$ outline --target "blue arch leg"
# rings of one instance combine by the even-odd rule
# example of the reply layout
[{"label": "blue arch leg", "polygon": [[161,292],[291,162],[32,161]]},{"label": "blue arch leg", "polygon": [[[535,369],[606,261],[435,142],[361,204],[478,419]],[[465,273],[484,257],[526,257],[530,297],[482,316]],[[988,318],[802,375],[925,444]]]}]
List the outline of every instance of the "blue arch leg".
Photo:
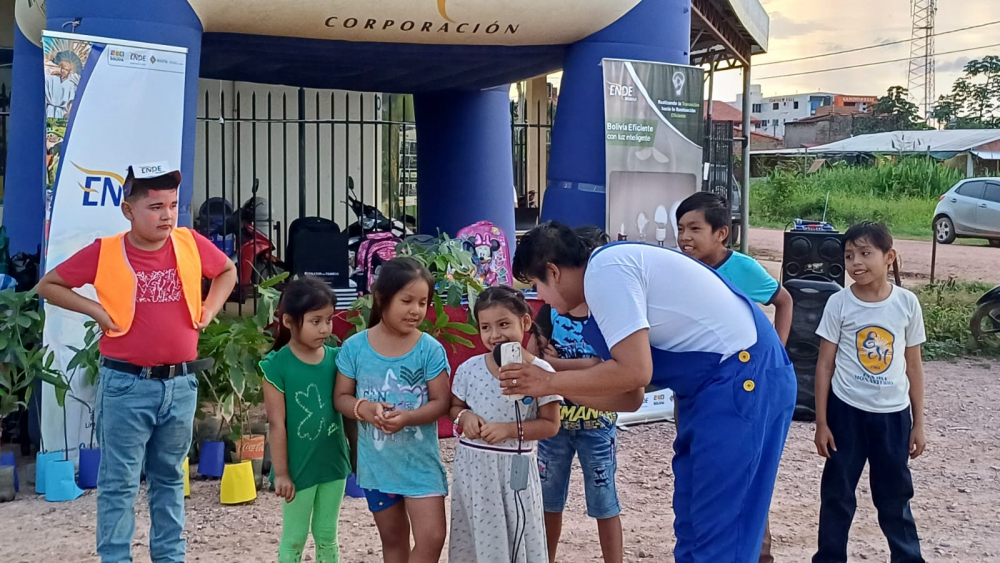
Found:
[{"label": "blue arch leg", "polygon": [[590,224],[604,227],[606,222],[604,109],[602,58],[612,58],[685,64],[689,63],[690,19],[690,0],[643,0],[639,5],[609,27],[569,47],[565,63],[558,109],[552,132],[552,144],[548,170],[548,182],[542,210],[542,220],[557,220],[572,226]]},{"label": "blue arch leg", "polygon": [[482,91],[462,91],[438,92],[416,95],[414,99],[418,139],[418,208],[420,233],[435,234],[440,230],[454,236],[459,229],[480,220],[489,220],[502,229],[513,245],[514,231],[514,198],[509,88],[505,86]]},{"label": "blue arch leg", "polygon": [[45,135],[43,76],[43,56],[42,49],[30,41],[15,23],[14,30],[14,54],[12,79],[11,110],[4,201],[3,223],[7,228],[12,255],[20,252],[35,253],[42,240],[45,209],[44,171]]}]

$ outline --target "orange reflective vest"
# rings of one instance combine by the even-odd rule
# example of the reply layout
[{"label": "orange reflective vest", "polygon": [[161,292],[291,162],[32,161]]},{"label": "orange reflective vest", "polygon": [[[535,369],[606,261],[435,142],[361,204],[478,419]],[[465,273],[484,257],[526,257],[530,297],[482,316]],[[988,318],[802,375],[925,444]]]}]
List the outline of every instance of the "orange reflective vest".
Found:
[{"label": "orange reflective vest", "polygon": [[[133,323],[137,285],[136,276],[128,260],[125,248],[125,232],[114,236],[101,239],[99,259],[94,285],[97,291],[98,300],[110,317],[114,324],[121,328],[121,332],[108,331],[105,335],[111,337],[121,337],[129,331]],[[191,231],[185,228],[174,228],[171,234],[172,244],[183,295],[192,319],[192,327],[196,327],[202,316],[202,265],[196,241]]]}]

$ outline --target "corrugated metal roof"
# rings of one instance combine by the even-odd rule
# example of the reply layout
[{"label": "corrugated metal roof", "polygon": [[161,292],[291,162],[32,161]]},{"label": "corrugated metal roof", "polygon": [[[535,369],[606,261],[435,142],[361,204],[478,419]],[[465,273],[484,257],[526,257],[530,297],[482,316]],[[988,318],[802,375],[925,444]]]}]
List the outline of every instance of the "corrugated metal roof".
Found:
[{"label": "corrugated metal roof", "polygon": [[1000,160],[1000,151],[972,151],[974,155],[981,159],[986,160]]},{"label": "corrugated metal roof", "polygon": [[[901,131],[863,135],[808,149],[809,153],[831,154],[836,153],[883,153],[906,152],[918,153],[965,152],[990,143],[1000,140],[1000,129],[976,129],[974,130],[959,130]],[[798,154],[806,151],[800,149],[782,149],[784,150],[755,151],[750,154]]]}]

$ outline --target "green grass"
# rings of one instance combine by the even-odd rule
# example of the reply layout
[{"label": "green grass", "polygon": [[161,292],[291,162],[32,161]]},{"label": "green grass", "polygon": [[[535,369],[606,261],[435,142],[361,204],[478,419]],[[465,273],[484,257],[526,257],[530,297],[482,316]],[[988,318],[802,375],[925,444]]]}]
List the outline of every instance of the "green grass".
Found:
[{"label": "green grass", "polygon": [[842,163],[821,170],[815,174],[803,175],[798,168],[778,168],[767,178],[753,183],[750,192],[750,221],[753,226],[784,228],[794,219],[825,220],[842,230],[857,222],[868,220],[884,222],[898,238],[931,240],[933,212],[941,194],[963,177],[961,173],[922,158],[882,159],[876,165],[866,167],[848,166]]},{"label": "green grass", "polygon": [[793,219],[820,220],[825,219],[842,231],[853,224],[867,219],[886,223],[893,235],[899,238],[931,240],[933,212],[938,201],[912,198],[887,199],[882,197],[844,193],[830,193],[827,201],[827,193],[808,188],[801,189],[789,194],[776,194],[772,186],[766,183],[759,183],[752,188],[750,194],[750,226],[784,229]]}]

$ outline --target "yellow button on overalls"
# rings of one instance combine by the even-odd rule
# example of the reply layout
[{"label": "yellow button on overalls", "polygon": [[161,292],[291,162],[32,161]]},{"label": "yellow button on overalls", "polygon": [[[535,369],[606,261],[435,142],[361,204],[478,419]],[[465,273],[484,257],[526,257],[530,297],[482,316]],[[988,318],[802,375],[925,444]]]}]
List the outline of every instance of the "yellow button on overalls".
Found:
[{"label": "yellow button on overalls", "polygon": [[755,388],[755,384],[754,381],[750,380],[746,380],[743,385],[744,389],[748,392],[752,392]]},{"label": "yellow button on overalls", "polygon": [[739,353],[738,357],[740,362],[743,363],[748,363],[750,359],[750,353],[744,350]]}]

